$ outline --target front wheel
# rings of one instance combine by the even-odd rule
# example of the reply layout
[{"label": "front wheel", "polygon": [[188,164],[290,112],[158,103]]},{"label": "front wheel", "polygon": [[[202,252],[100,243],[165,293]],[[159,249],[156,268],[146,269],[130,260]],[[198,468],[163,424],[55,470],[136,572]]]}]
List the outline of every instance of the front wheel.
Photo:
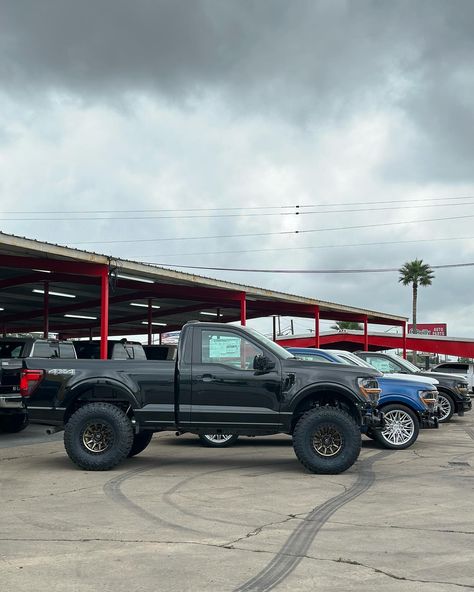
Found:
[{"label": "front wheel", "polygon": [[373,432],[374,439],[385,448],[392,449],[405,449],[411,446],[417,439],[419,432],[419,421],[415,413],[410,409],[404,405],[392,404],[382,408],[385,423],[384,427]]},{"label": "front wheel", "polygon": [[235,444],[239,436],[236,434],[202,434],[198,436],[203,446],[210,447],[220,448],[229,447]]},{"label": "front wheel", "polygon": [[455,411],[455,405],[453,400],[451,396],[443,392],[439,392],[438,397],[438,402],[440,409],[439,423],[444,423],[448,422],[451,418]]},{"label": "front wheel", "polygon": [[65,427],[64,436],[64,442],[67,454],[74,463],[82,469],[94,471],[109,470],[118,464],[129,455],[132,448],[134,436],[131,422],[123,410],[113,404],[99,402],[87,404],[77,410],[71,417]]},{"label": "front wheel", "polygon": [[361,435],[360,428],[349,414],[343,410],[329,407],[315,407],[301,416],[296,425],[293,434],[293,448],[298,459],[311,473],[326,474],[337,474],[343,472],[353,465],[359,455],[361,447]]}]

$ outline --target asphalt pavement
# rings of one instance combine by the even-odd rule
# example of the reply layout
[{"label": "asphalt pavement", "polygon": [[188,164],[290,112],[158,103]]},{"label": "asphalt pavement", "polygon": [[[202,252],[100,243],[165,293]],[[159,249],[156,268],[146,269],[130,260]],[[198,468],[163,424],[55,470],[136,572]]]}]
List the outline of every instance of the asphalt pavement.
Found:
[{"label": "asphalt pavement", "polygon": [[416,444],[406,451],[386,451],[365,438],[360,458],[350,470],[338,476],[311,475],[296,461],[289,437],[243,438],[232,448],[220,450],[202,448],[194,435],[156,434],[148,449],[109,472],[89,472],[75,469],[64,452],[61,433],[46,437],[43,427],[33,426],[18,435],[0,435],[0,588],[6,592],[91,592],[185,591],[220,592],[269,591],[460,592],[474,589],[474,414],[469,414],[435,430],[423,430]]}]

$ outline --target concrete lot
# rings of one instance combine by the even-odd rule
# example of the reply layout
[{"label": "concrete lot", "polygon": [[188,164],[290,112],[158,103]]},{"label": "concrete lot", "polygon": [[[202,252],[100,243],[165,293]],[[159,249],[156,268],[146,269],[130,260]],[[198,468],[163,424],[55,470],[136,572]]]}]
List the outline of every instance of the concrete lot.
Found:
[{"label": "concrete lot", "polygon": [[89,473],[75,469],[65,454],[60,434],[46,438],[39,425],[15,436],[0,434],[0,590],[5,592],[82,591],[120,592],[155,591],[214,591],[281,590],[437,592],[474,589],[474,413],[433,431],[422,431],[417,443],[409,451],[383,451],[365,439],[361,457],[351,470],[339,476],[318,476],[307,474],[296,460],[288,437],[242,439],[235,448],[219,450],[201,448],[194,436],[156,435],[146,451],[110,473]]}]

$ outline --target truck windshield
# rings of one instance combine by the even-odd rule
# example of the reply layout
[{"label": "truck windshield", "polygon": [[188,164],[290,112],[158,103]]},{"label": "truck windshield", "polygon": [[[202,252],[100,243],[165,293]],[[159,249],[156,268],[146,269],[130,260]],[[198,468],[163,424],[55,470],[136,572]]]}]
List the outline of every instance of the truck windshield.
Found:
[{"label": "truck windshield", "polygon": [[369,363],[354,355],[349,352],[339,352],[336,350],[330,350],[333,355],[337,356],[342,362],[348,365],[359,366],[368,368],[373,369],[373,367]]},{"label": "truck windshield", "polygon": [[398,356],[388,354],[396,361],[396,362],[411,372],[416,373],[420,372],[420,369],[416,366],[407,360],[404,359]]},{"label": "truck windshield", "polygon": [[247,327],[244,329],[249,333],[255,337],[268,349],[282,359],[287,359],[294,358],[295,356],[262,334],[255,330]]}]

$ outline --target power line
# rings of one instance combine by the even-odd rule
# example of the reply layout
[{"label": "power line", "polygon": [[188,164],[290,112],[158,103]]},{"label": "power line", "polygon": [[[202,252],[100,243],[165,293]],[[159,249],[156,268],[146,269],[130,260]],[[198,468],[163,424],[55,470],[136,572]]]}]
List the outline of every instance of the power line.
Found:
[{"label": "power line", "polygon": [[[264,273],[293,274],[354,274],[373,273],[398,272],[401,267],[391,268],[354,269],[337,269],[315,270],[278,269],[277,270],[263,269],[214,267],[181,265],[173,265],[173,267],[214,271],[239,272]],[[467,263],[462,263],[438,265],[429,265],[433,269],[442,269],[453,268],[470,267],[474,266],[474,261]],[[153,265],[164,267],[169,266],[169,264],[153,263]]]},{"label": "power line", "polygon": [[288,231],[282,231],[262,233],[255,233],[231,234],[208,236],[155,238],[153,239],[121,239],[101,241],[92,241],[70,242],[69,245],[103,244],[165,242],[187,240],[205,240],[225,238],[242,238],[251,237],[274,236],[314,233],[332,231],[387,227],[408,224],[417,224],[427,222],[432,222],[473,218],[474,215],[434,218],[406,221],[350,226]]},{"label": "power line", "polygon": [[20,211],[0,211],[0,214],[7,214],[11,215],[18,214],[77,214],[118,213],[157,212],[179,212],[226,211],[249,210],[258,210],[263,209],[267,210],[280,209],[297,209],[319,207],[347,206],[379,204],[424,202],[474,199],[474,196],[460,196],[456,197],[426,198],[366,201],[356,202],[341,202],[331,203],[301,204],[270,206],[237,206],[233,207],[195,208],[166,209],[162,208],[155,209],[105,210],[47,211],[42,210]]},{"label": "power line", "polygon": [[[241,254],[263,252],[288,251],[312,249],[339,248],[370,246],[395,245],[400,244],[425,242],[430,243],[441,241],[466,240],[474,240],[474,236],[468,237],[453,237],[430,239],[419,239],[395,241],[372,242],[362,243],[337,244],[329,245],[320,245],[296,247],[269,248],[265,249],[235,250],[220,251],[194,252],[171,254],[166,253],[165,257],[193,256],[229,254]],[[142,256],[134,255],[141,259],[154,258],[156,255],[151,256],[147,255]]]},{"label": "power line", "polygon": [[[306,211],[284,212],[276,212],[217,214],[194,214],[170,216],[120,216],[98,217],[54,218],[41,217],[15,218],[4,218],[0,219],[2,222],[19,221],[53,221],[70,222],[85,221],[92,222],[116,220],[162,220],[224,218],[228,218],[284,216],[317,215],[323,215],[332,214],[383,211],[400,210],[399,204],[395,206],[385,207],[355,208],[326,211]],[[429,207],[446,207],[469,206],[474,205],[473,203],[465,202],[460,203],[434,204]],[[418,209],[422,206],[404,206],[403,210]]]}]

